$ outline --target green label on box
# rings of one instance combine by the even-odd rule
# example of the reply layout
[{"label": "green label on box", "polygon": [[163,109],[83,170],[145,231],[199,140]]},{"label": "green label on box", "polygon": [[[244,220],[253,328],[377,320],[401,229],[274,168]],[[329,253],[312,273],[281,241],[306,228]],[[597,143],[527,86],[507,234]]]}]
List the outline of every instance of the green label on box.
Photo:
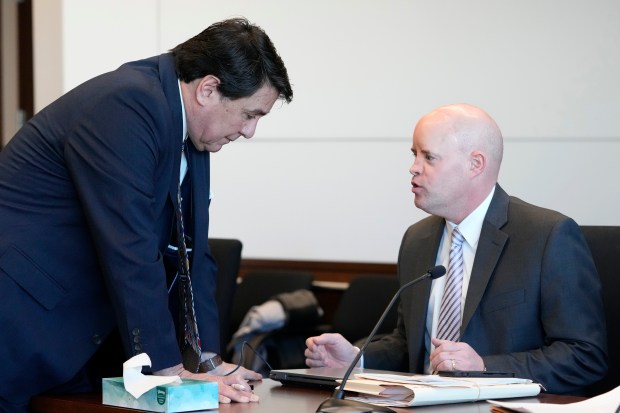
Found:
[{"label": "green label on box", "polygon": [[160,405],[164,405],[166,401],[166,390],[162,388],[158,387],[157,390],[157,401]]}]

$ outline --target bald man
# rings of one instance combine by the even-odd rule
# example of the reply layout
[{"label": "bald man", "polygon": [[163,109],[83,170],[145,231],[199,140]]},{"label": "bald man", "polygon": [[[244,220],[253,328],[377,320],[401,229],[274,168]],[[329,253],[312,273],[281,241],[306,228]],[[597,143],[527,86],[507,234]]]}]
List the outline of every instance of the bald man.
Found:
[{"label": "bald man", "polygon": [[[410,169],[415,206],[432,215],[407,228],[402,241],[398,259],[398,272],[401,285],[413,280],[435,265],[449,266],[452,234],[458,232],[462,238],[462,284],[456,294],[456,310],[459,316],[452,339],[439,339],[439,316],[448,276],[431,281],[427,279],[402,293],[397,326],[393,333],[370,344],[364,355],[364,367],[421,373],[456,370],[494,370],[510,372],[542,384],[548,392],[578,394],[587,386],[601,379],[606,371],[606,337],[600,281],[589,250],[578,225],[571,219],[557,212],[535,206],[508,195],[497,183],[503,152],[503,135],[494,120],[480,108],[465,103],[440,107],[421,118],[414,130],[412,151],[415,158]],[[359,350],[338,334],[324,334],[307,340],[306,365],[311,366],[347,367]]]}]

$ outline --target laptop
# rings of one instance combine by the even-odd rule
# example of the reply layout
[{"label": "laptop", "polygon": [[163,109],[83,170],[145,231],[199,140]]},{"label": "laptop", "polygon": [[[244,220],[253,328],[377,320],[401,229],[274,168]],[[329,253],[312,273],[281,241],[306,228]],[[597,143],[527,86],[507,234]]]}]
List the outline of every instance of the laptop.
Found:
[{"label": "laptop", "polygon": [[[340,381],[346,372],[347,368],[336,368],[320,367],[318,368],[279,369],[270,370],[269,378],[273,380],[278,381],[285,385],[289,385],[309,387],[329,388],[333,389],[339,385],[338,379]],[[351,373],[350,378],[354,378],[355,374],[366,373],[395,373],[382,370],[355,368]]]}]

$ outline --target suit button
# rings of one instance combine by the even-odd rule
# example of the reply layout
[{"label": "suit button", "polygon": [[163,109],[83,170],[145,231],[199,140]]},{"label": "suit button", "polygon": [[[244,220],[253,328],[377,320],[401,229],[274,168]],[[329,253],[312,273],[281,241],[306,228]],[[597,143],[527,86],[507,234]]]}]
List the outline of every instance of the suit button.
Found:
[{"label": "suit button", "polygon": [[97,334],[96,334],[92,336],[92,342],[97,345],[100,345],[102,341],[101,337]]},{"label": "suit button", "polygon": [[134,350],[138,353],[141,352],[142,348],[141,350],[141,345],[138,343],[137,342],[134,346]]},{"label": "suit button", "polygon": [[133,335],[136,336],[140,334],[140,329],[138,328],[134,328],[132,332]]}]

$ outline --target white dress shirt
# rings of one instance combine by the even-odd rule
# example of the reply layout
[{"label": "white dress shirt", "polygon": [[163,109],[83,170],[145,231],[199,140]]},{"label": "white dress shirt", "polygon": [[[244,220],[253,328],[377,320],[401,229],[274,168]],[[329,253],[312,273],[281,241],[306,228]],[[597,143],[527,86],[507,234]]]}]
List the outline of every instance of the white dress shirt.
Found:
[{"label": "white dress shirt", "polygon": [[[182,95],[181,88],[180,80],[178,80],[179,94],[180,94],[181,102],[182,113],[183,125],[182,141],[183,143],[188,139],[187,125],[186,114]],[[182,182],[187,172],[188,165],[187,164],[187,159],[185,153],[182,154],[180,169],[180,182]]]},{"label": "white dress shirt", "polygon": [[[462,315],[466,297],[471,273],[483,222],[495,190],[494,186],[490,193],[480,205],[458,225],[459,230],[464,237],[464,241],[462,247],[464,267],[464,275],[461,296],[461,313]],[[446,276],[433,280],[432,284],[426,321],[425,344],[426,349],[425,370],[430,375],[430,354],[434,348],[431,342],[431,337],[436,337],[437,331],[440,306],[446,282]],[[447,220],[445,226],[436,260],[436,265],[442,265],[448,268],[451,245],[452,232],[457,225]]]}]

